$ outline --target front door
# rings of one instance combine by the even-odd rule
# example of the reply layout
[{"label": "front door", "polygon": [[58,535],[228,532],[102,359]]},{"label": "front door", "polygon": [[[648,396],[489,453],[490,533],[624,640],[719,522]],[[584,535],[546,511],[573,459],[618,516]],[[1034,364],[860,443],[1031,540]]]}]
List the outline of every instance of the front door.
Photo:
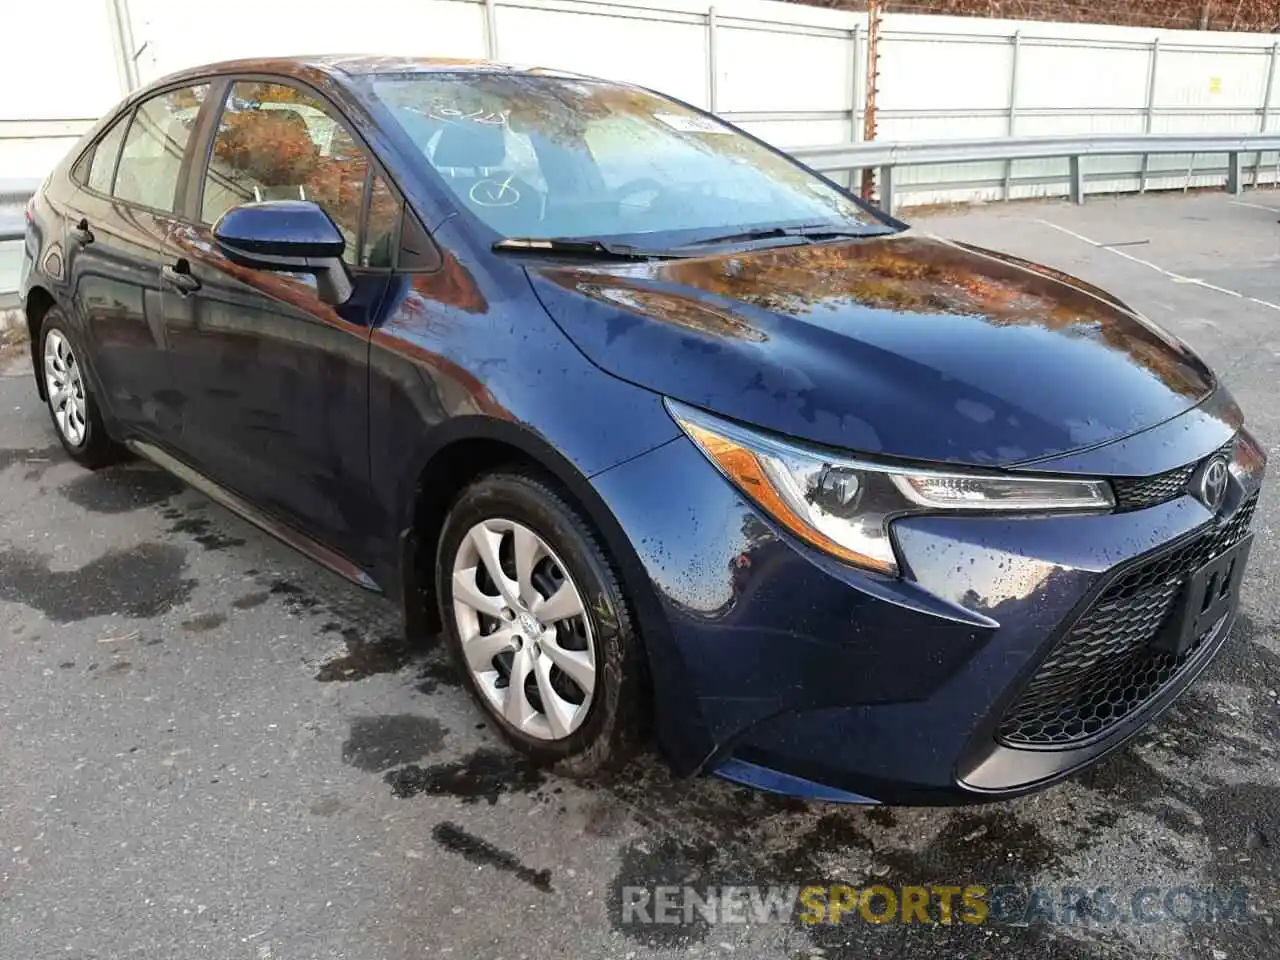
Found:
[{"label": "front door", "polygon": [[[176,390],[182,395],[181,451],[213,479],[359,562],[359,545],[368,512],[368,354],[370,333],[391,272],[378,258],[398,229],[399,204],[328,104],[298,86],[243,80],[232,85],[215,129],[199,202],[201,222],[180,239],[185,261],[196,290],[182,311],[166,311],[165,323]],[[346,259],[354,278],[354,296],[338,308],[322,301],[312,276],[246,269],[220,255],[210,227],[226,210],[241,203],[284,198],[317,201],[348,237]],[[366,193],[371,194],[366,231],[361,230]]]}]

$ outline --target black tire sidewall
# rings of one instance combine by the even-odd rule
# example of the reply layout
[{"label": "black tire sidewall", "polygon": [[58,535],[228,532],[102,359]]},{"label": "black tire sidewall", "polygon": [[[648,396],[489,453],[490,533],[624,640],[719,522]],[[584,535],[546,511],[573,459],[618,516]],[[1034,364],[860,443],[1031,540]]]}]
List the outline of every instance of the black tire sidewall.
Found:
[{"label": "black tire sidewall", "polygon": [[[633,692],[635,670],[629,618],[618,581],[585,521],[552,489],[538,481],[518,474],[498,474],[482,479],[465,490],[455,502],[442,531],[436,561],[437,591],[446,640],[466,687],[492,723],[520,752],[546,763],[578,759],[584,770],[600,768],[610,757],[629,717],[622,707]],[[452,586],[453,562],[462,540],[477,523],[500,518],[521,523],[539,535],[560,558],[584,599],[586,615],[595,642],[596,686],[585,722],[568,737],[557,741],[540,740],[514,728],[494,710],[476,684],[463,654],[453,607]]]}]

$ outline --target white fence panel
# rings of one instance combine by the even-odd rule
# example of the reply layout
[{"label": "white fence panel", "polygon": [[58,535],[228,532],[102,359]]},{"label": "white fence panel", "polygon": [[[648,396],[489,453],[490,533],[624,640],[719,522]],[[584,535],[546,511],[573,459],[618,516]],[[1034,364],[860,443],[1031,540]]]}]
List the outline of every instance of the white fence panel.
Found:
[{"label": "white fence panel", "polygon": [[1150,55],[1148,49],[1141,46],[1105,47],[1076,44],[1043,37],[1029,37],[1021,40],[1017,94],[1019,107],[1032,111],[1086,111],[1099,115],[1116,110],[1142,112],[1146,98]]},{"label": "white fence panel", "polygon": [[957,112],[989,109],[1004,110],[1008,105],[1012,46],[1006,37],[960,37],[938,38],[912,31],[885,30],[881,44],[879,108],[887,115],[906,110],[925,110],[931,112]]},{"label": "white fence panel", "polygon": [[348,0],[315,0],[305,4],[291,0],[220,0],[212,7],[195,0],[129,0],[135,44],[142,52],[137,61],[142,84],[176,70],[217,60],[299,53],[360,52],[470,57],[485,57],[484,8],[480,4],[450,0],[362,0],[355,6]]},{"label": "white fence panel", "polygon": [[[125,86],[117,70],[118,60],[105,4],[99,0],[41,0],[35,3],[19,3],[11,0],[2,7],[3,34],[12,39],[0,61],[0,181],[42,178],[82,133],[124,93]],[[39,42],[39,38],[57,37],[55,44]],[[75,24],[75,30],[61,29],[66,24]]]},{"label": "white fence panel", "polygon": [[[133,83],[144,83],[178,68],[225,58],[325,51],[481,57],[567,69],[651,86],[722,114],[769,141],[788,148],[861,139],[866,47],[866,15],[764,0],[470,0],[362,0],[355,13],[349,0],[221,0],[212,8],[199,0],[42,0],[6,7],[5,27],[17,36],[59,35],[58,58],[78,69],[49,71],[45,49],[19,44],[0,66],[0,180],[41,177],[77,136]],[[880,61],[878,137],[888,140],[1150,131],[1247,132],[1280,129],[1280,85],[1276,37],[892,14],[885,19]],[[1065,163],[1049,160],[902,170],[898,195],[906,204],[1061,194]],[[1213,184],[1221,174],[1222,158],[1109,159],[1087,162],[1091,189],[1135,190]],[[1275,157],[1245,164],[1250,182],[1276,180]]]},{"label": "white fence panel", "polygon": [[1258,110],[1264,99],[1271,49],[1239,49],[1221,48],[1202,51],[1184,47],[1161,49],[1155,92],[1157,105],[1163,108],[1182,108],[1210,115],[1235,109]]},{"label": "white fence panel", "polygon": [[775,32],[738,28],[717,22],[717,110],[725,112],[827,111],[848,113],[853,106],[853,48],[848,35],[821,35]]},{"label": "white fence panel", "polygon": [[529,7],[498,6],[496,13],[499,58],[505,61],[546,66],[655,87],[703,108],[709,106],[705,27],[691,16],[683,22],[640,18],[624,8],[597,7],[599,12],[567,12]]}]

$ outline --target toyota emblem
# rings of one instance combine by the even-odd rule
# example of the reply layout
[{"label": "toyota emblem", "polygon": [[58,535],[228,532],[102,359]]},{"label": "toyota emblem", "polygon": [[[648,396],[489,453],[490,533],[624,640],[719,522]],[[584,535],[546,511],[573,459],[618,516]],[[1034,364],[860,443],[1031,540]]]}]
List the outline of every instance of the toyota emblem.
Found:
[{"label": "toyota emblem", "polygon": [[1207,462],[1201,471],[1195,493],[1198,499],[1215,514],[1221,507],[1227,490],[1229,475],[1227,460],[1219,455]]}]

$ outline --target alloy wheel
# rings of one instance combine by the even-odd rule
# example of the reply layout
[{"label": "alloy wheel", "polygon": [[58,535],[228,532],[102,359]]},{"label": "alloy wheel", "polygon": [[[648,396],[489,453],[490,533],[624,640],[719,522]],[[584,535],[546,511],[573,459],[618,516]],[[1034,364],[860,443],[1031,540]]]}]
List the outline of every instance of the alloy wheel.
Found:
[{"label": "alloy wheel", "polygon": [[452,601],[462,652],[477,687],[489,705],[520,733],[541,740],[562,740],[576,731],[586,718],[596,686],[597,650],[581,592],[550,544],[531,529],[510,519],[489,519],[473,526],[458,546],[452,566]]},{"label": "alloy wheel", "polygon": [[44,364],[47,393],[57,426],[67,442],[75,448],[84,444],[88,430],[85,391],[81,370],[69,342],[61,332],[55,329],[50,331],[45,339]]}]

